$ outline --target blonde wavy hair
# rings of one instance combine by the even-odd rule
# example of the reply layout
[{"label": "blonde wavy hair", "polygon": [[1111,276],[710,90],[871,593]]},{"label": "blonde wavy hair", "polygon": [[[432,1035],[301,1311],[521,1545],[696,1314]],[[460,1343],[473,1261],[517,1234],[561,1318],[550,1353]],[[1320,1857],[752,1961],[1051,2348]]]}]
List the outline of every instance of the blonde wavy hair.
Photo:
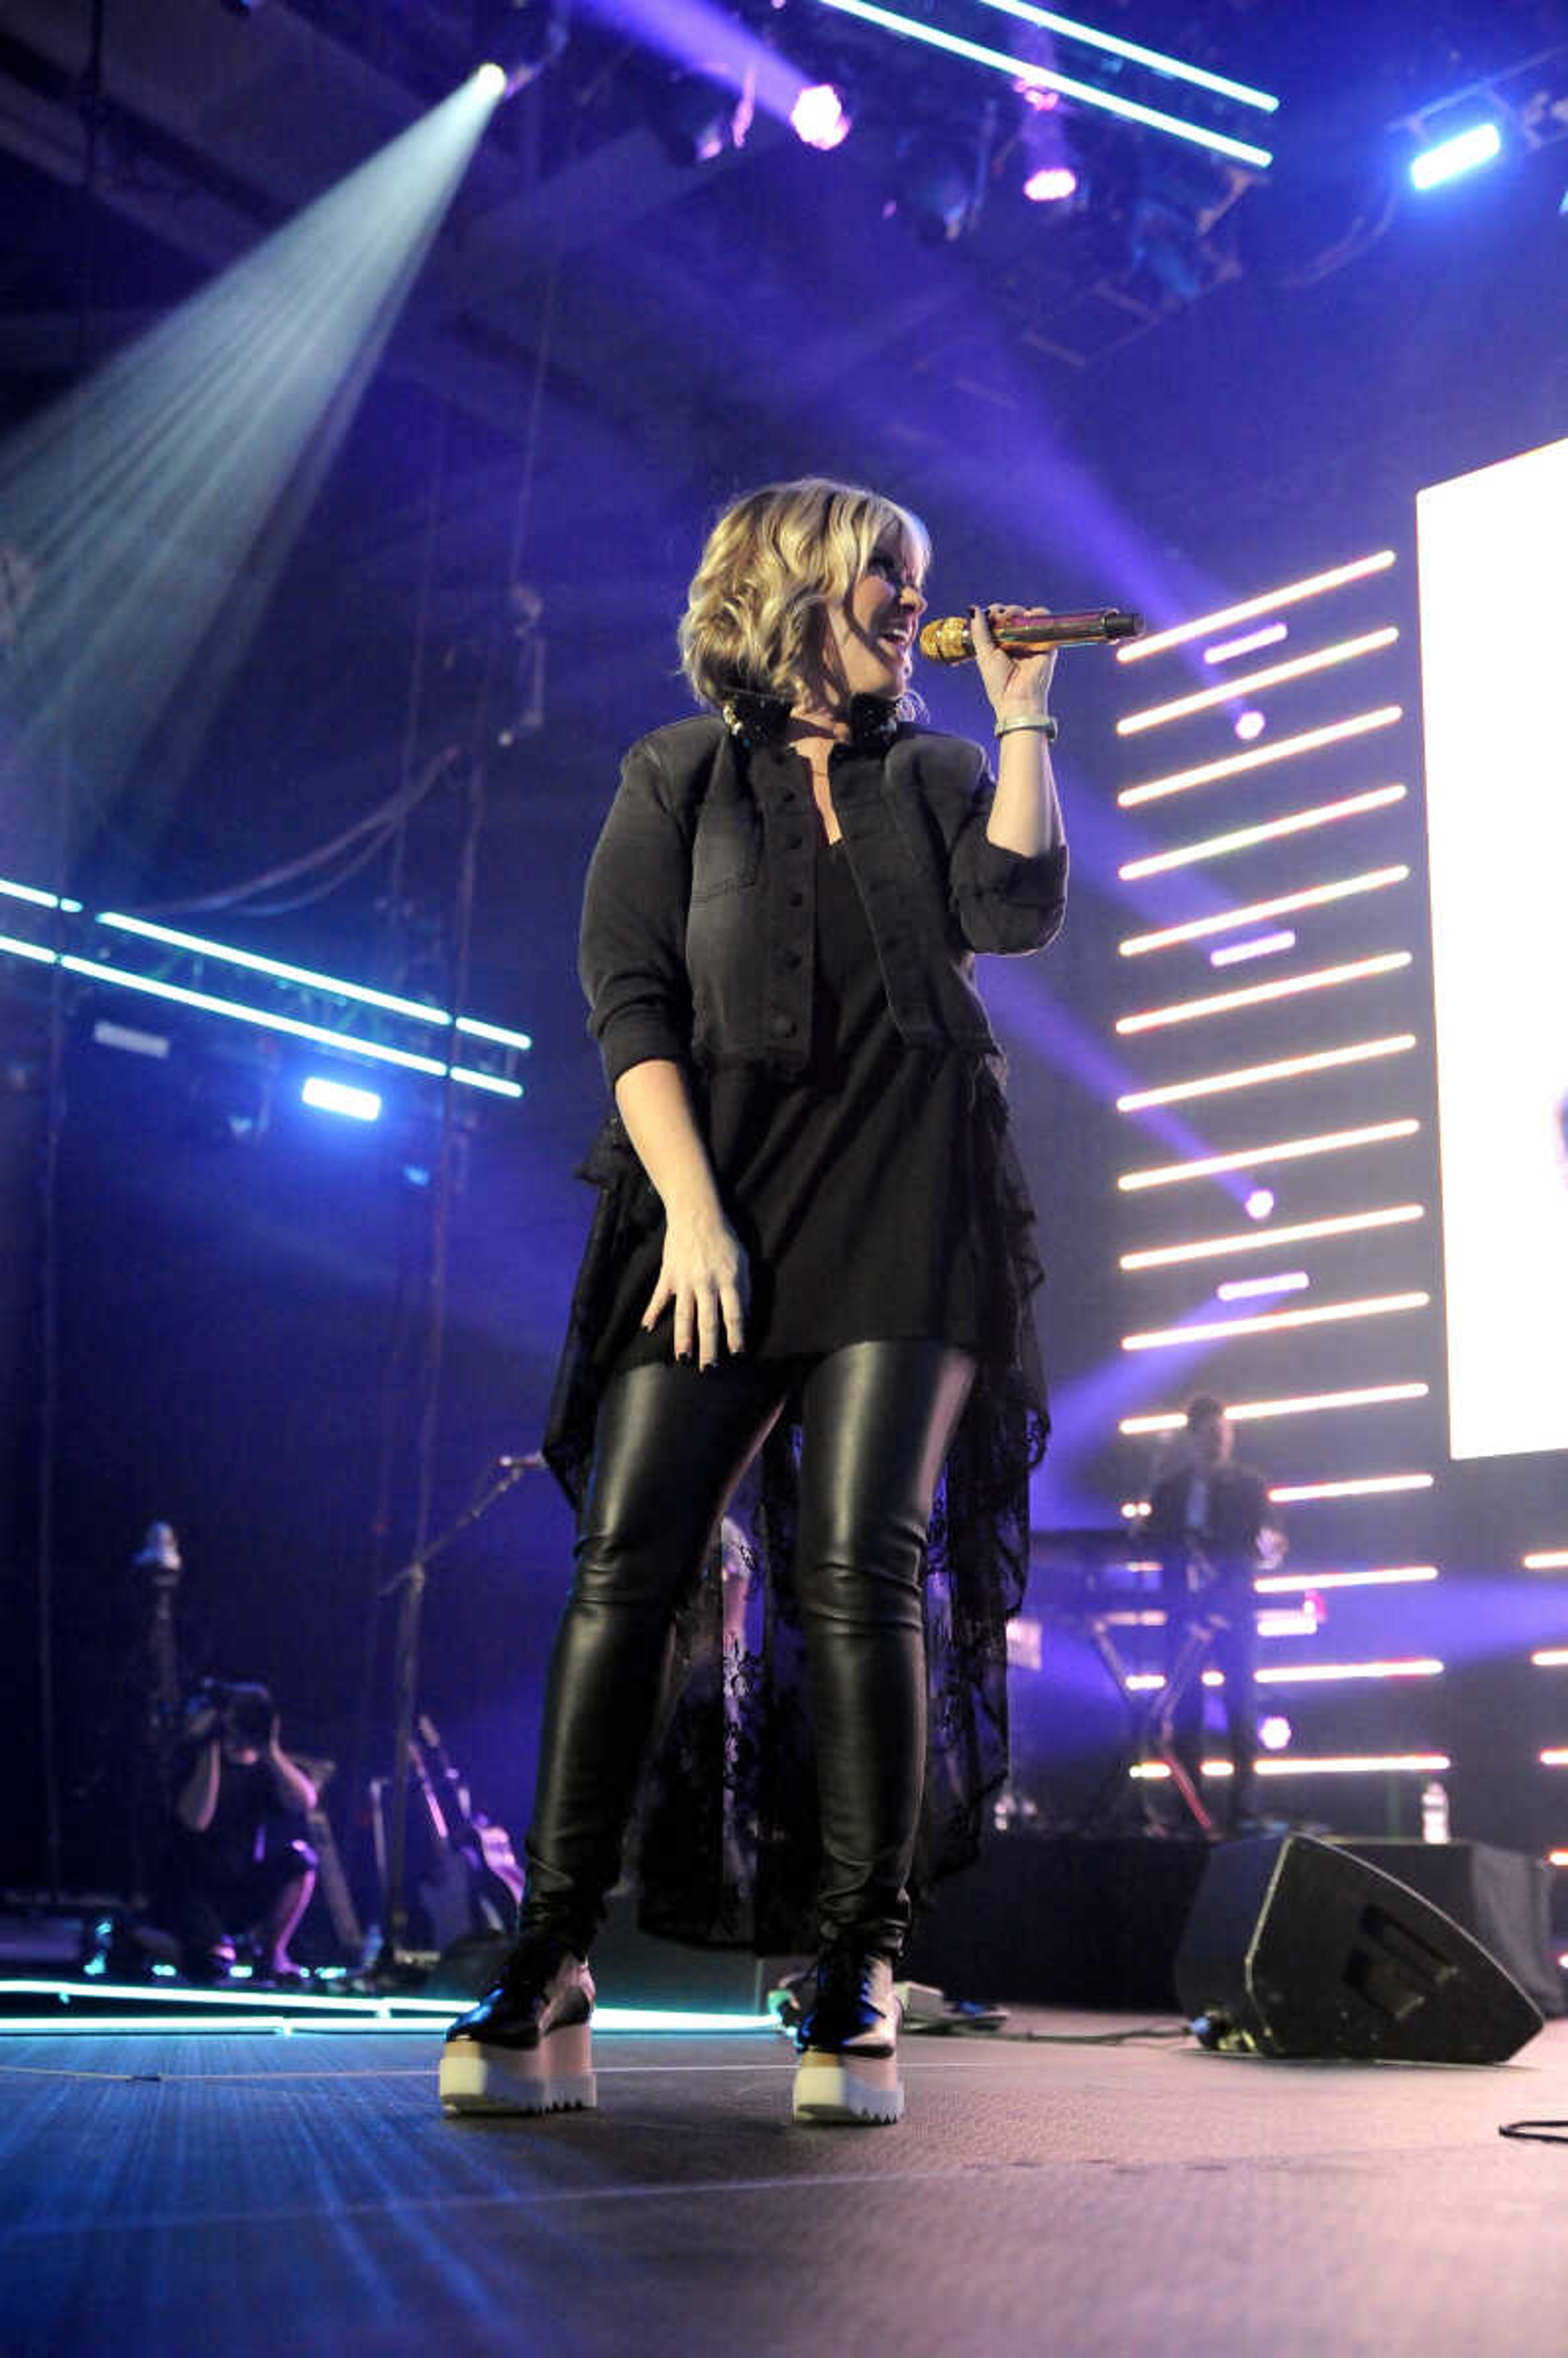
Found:
[{"label": "blonde wavy hair", "polygon": [[817,687],[827,609],[843,599],[890,536],[900,541],[906,563],[922,577],[930,560],[930,538],[920,518],[880,493],[827,479],[812,477],[762,487],[736,499],[719,516],[704,547],[677,633],[682,668],[698,701],[719,709],[737,689],[779,695],[793,706],[806,699]]}]

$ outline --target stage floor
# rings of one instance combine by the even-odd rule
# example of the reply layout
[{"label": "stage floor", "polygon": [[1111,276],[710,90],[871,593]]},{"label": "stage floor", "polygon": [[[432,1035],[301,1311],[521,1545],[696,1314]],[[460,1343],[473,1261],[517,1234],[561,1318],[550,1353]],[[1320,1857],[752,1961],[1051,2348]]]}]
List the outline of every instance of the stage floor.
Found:
[{"label": "stage floor", "polygon": [[[607,2037],[600,2040],[600,2112],[535,2122],[447,2123],[433,2102],[434,2036],[403,2033],[16,2035],[0,2039],[0,2345],[10,2357],[103,2351],[175,2358],[250,2358],[250,2353],[682,2353],[936,2355],[940,2353],[1311,2353],[1541,2358],[1568,2342],[1568,2149],[1500,2138],[1502,2122],[1568,2116],[1568,2022],[1555,2022],[1503,2069],[1260,2062],[1206,2055],[1185,2038],[1138,2038],[1137,2018],[1014,2013],[1010,2028],[1041,2037],[907,2040],[908,2120],[899,2128],[799,2130],[789,2121],[790,2054],[774,2035]],[[1046,2043],[1100,2033],[1122,2044]]]}]

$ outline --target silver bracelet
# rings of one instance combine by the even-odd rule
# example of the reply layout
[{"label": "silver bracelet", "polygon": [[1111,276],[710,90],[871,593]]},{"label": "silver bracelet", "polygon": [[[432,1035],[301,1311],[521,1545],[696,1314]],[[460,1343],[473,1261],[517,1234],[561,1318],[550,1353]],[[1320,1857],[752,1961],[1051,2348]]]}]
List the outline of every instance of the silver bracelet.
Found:
[{"label": "silver bracelet", "polygon": [[1018,729],[1043,731],[1048,742],[1054,742],[1060,733],[1056,717],[1048,713],[1037,714],[1021,713],[997,719],[993,734],[999,738]]}]

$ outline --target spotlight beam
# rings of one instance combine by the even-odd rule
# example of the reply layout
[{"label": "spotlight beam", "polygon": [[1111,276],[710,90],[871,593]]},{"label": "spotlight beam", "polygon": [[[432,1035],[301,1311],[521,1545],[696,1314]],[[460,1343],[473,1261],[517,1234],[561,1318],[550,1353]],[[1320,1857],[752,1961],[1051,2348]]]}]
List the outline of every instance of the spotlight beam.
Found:
[{"label": "spotlight beam", "polygon": [[92,718],[79,738],[98,790],[113,790],[130,771],[182,678],[195,674],[189,700],[196,716],[210,708],[239,662],[296,533],[488,121],[492,106],[470,81],[0,449],[0,499],[10,536],[30,554],[40,585],[27,617],[26,658],[36,693],[28,751],[53,741],[74,710]]}]

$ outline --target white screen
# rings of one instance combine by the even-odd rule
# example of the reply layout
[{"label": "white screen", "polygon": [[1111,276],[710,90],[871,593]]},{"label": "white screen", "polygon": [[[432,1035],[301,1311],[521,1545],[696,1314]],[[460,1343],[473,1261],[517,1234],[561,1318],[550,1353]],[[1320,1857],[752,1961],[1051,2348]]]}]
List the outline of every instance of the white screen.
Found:
[{"label": "white screen", "polygon": [[1451,1451],[1455,1459],[1568,1447],[1568,439],[1422,492],[1417,503],[1422,679],[1444,1241]]}]

